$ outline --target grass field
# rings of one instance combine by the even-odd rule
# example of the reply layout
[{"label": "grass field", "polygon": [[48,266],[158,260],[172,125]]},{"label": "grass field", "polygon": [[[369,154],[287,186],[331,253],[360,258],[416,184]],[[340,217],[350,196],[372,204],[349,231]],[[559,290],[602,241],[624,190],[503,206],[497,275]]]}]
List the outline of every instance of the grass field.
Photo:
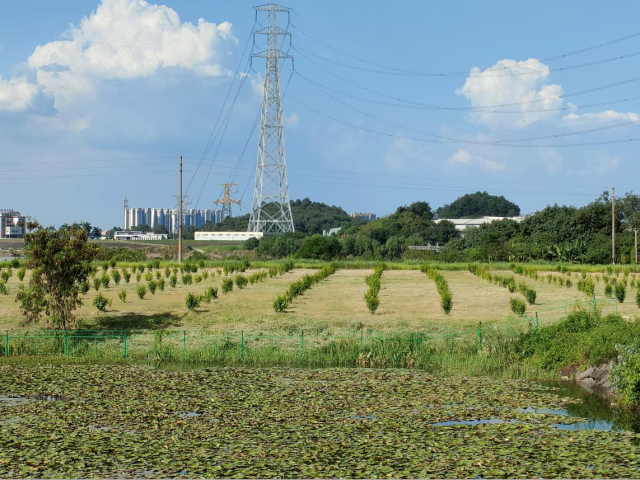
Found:
[{"label": "grass field", "polygon": [[[77,313],[79,328],[144,329],[168,328],[215,333],[245,330],[252,332],[308,331],[336,334],[349,333],[362,329],[379,332],[416,332],[436,329],[446,331],[482,324],[498,326],[519,320],[510,310],[509,299],[520,295],[461,270],[442,270],[453,295],[453,308],[449,316],[443,312],[434,282],[419,270],[387,270],[382,277],[379,310],[372,316],[368,311],[363,297],[367,289],[364,277],[373,271],[366,269],[352,269],[340,270],[293,301],[285,313],[276,313],[272,307],[273,299],[286,291],[290,283],[316,270],[297,268],[288,273],[233,291],[208,304],[204,303],[194,312],[187,311],[185,299],[188,292],[201,293],[209,286],[220,288],[223,276],[216,273],[220,269],[208,268],[209,278],[199,283],[184,285],[179,280],[176,289],[167,285],[164,291],[159,291],[140,300],[134,292],[138,283],[133,275],[129,284],[114,285],[95,291],[92,287],[84,297],[84,305]],[[536,305],[528,305],[527,316],[538,314],[541,323],[552,322],[564,317],[577,303],[587,307],[590,299],[576,289],[578,277],[573,275],[574,285],[569,288],[545,281],[545,272],[541,272],[539,281],[516,274],[516,282],[524,282],[537,291]],[[8,295],[0,295],[0,330],[20,330],[21,316],[15,299],[20,283],[15,271],[7,283]],[[604,313],[616,312],[631,317],[638,313],[634,289],[628,287],[624,304],[604,297],[604,282],[597,282],[596,298]],[[91,304],[98,292],[113,301],[105,314],[100,312]],[[121,289],[127,292],[126,304],[117,298]],[[505,276],[514,275],[509,271],[494,271]],[[249,269],[244,275],[250,275],[259,269]],[[146,285],[144,272],[140,282]]]},{"label": "grass field", "polygon": [[34,364],[0,361],[0,419],[0,476],[4,478],[273,478],[586,478],[637,478],[640,464],[636,433],[591,430],[586,419],[567,415],[576,400],[556,396],[553,389],[525,381],[456,377],[437,377],[418,371],[342,369],[307,370],[287,369],[211,369],[182,373],[127,366],[95,365]]}]

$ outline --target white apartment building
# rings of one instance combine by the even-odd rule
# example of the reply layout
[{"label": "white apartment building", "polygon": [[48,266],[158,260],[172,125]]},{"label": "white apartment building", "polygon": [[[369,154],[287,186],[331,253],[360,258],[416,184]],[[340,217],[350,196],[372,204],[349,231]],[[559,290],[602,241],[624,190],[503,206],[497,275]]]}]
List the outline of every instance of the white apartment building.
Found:
[{"label": "white apartment building", "polygon": [[26,227],[26,219],[18,212],[11,209],[0,209],[0,239],[9,238],[24,238]]}]

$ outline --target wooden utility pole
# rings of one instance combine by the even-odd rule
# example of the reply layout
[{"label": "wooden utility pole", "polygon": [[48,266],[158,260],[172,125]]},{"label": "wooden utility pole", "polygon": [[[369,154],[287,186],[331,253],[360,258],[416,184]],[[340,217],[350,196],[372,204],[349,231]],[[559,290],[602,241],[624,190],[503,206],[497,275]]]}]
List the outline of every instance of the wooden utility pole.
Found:
[{"label": "wooden utility pole", "polygon": [[634,252],[635,256],[635,263],[637,266],[638,262],[638,248],[637,239],[638,229],[633,228],[634,234],[634,238],[635,248]]},{"label": "wooden utility pole", "polygon": [[183,196],[182,188],[183,180],[183,158],[184,157],[180,156],[180,167],[179,180],[178,219],[178,262],[182,264],[183,244]]},{"label": "wooden utility pole", "polygon": [[611,187],[612,197],[612,264],[615,264],[615,188]]}]

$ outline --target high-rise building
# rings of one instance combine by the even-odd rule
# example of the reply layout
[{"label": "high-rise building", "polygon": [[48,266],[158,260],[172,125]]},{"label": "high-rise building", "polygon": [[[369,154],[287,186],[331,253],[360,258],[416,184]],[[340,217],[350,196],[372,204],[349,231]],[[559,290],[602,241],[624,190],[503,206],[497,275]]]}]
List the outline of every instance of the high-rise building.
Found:
[{"label": "high-rise building", "polygon": [[366,222],[373,220],[377,218],[375,214],[370,212],[354,212],[349,215],[353,218],[362,220]]},{"label": "high-rise building", "polygon": [[[123,220],[123,229],[128,231],[138,226],[147,225],[153,230],[160,226],[164,226],[171,232],[177,233],[178,229],[178,209],[162,208],[147,208],[129,207],[127,199],[125,198]],[[219,209],[183,209],[183,226],[202,227],[206,222],[216,223],[220,223],[222,219],[222,211]]]}]

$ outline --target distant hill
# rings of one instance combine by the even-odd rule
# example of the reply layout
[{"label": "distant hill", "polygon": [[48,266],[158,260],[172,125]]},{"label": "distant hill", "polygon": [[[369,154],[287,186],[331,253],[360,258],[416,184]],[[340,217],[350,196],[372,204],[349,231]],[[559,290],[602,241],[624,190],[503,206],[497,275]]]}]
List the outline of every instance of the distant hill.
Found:
[{"label": "distant hill", "polygon": [[478,192],[471,194],[467,194],[459,198],[450,204],[445,205],[435,210],[438,218],[452,219],[465,218],[477,218],[485,216],[502,216],[511,217],[520,215],[520,207],[516,204],[507,200],[504,196],[494,196],[487,193],[488,192]]},{"label": "distant hill", "polygon": [[[327,230],[330,228],[347,226],[354,222],[352,218],[340,207],[332,206],[319,202],[314,202],[307,198],[300,200],[295,200],[290,202],[296,232],[307,234],[321,234],[323,230]],[[249,213],[243,216],[226,218],[221,224],[214,225],[210,224],[204,227],[200,230],[217,231],[247,231],[249,220]]]}]

